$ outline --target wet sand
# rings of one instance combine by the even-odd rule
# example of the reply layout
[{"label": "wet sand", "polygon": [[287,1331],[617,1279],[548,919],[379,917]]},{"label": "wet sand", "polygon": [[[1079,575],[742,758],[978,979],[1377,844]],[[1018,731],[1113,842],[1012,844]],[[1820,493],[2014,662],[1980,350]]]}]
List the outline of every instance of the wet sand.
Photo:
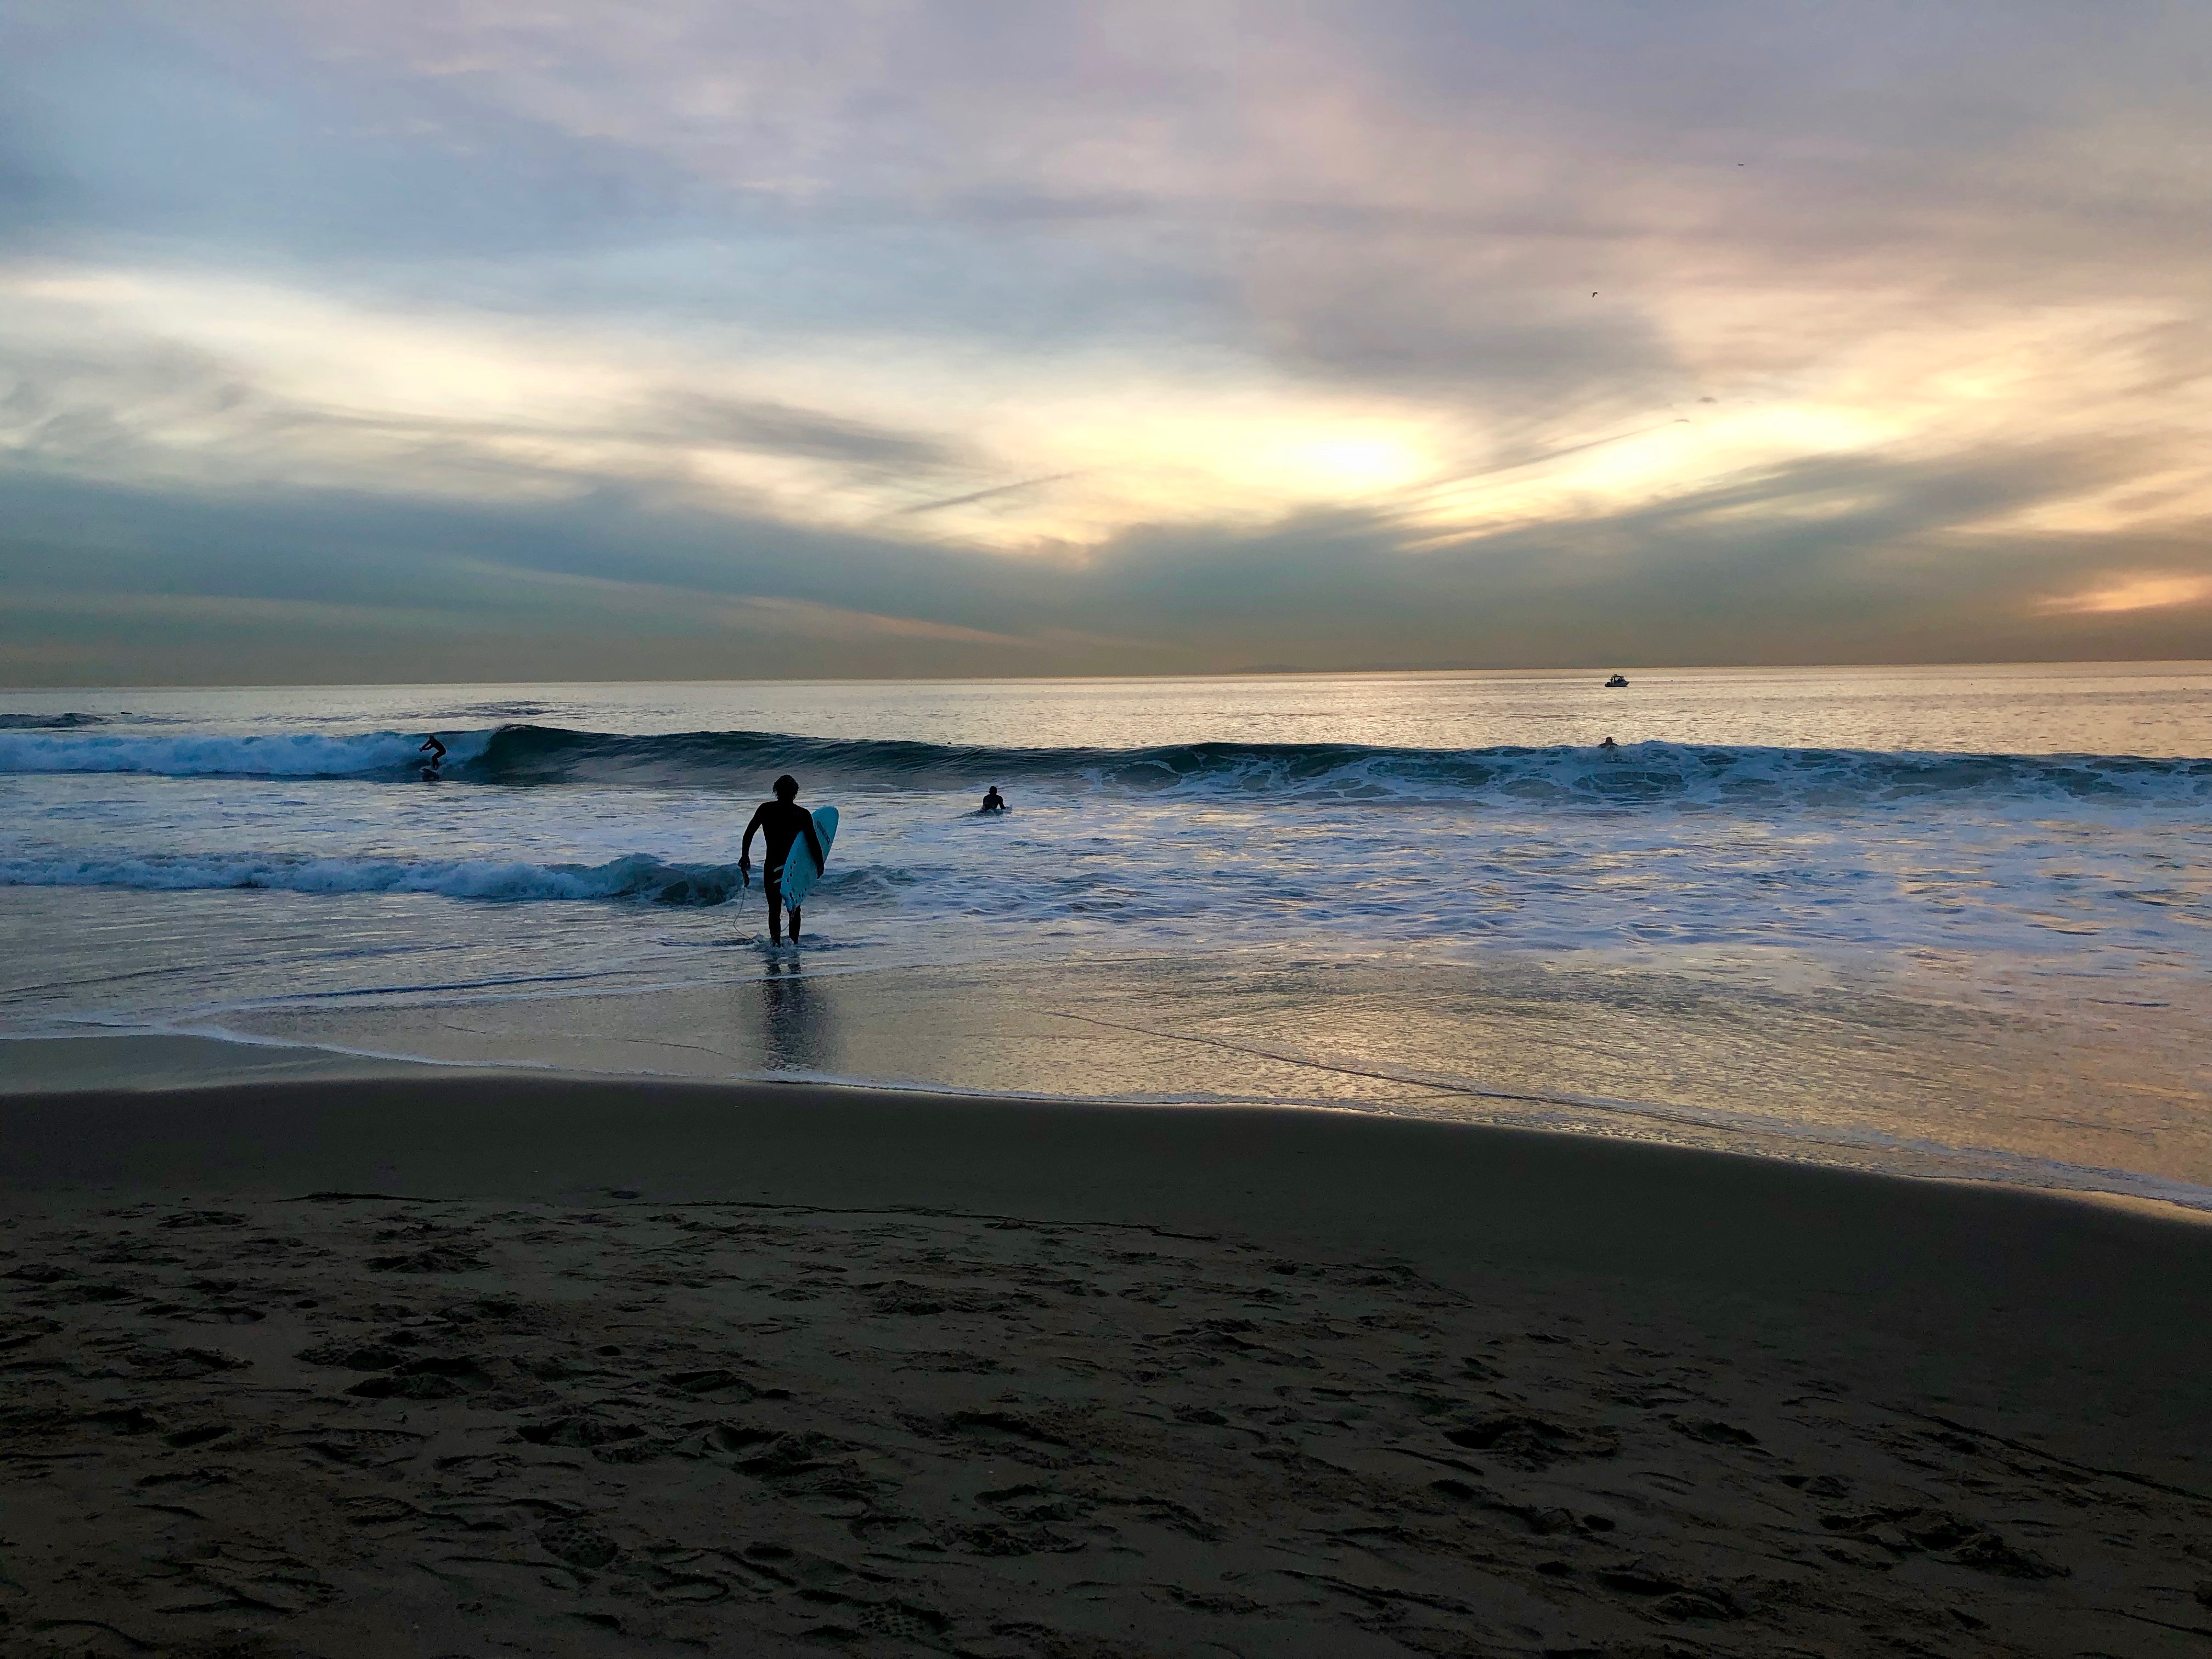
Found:
[{"label": "wet sand", "polygon": [[1200,1655],[2203,1654],[2212,1639],[2212,1227],[2026,1193],[1926,1183],[1600,1139],[1317,1112],[1038,1104],[788,1086],[715,1087],[398,1069],[181,1088],[73,1088],[0,1097],[0,1649],[11,1653]]}]

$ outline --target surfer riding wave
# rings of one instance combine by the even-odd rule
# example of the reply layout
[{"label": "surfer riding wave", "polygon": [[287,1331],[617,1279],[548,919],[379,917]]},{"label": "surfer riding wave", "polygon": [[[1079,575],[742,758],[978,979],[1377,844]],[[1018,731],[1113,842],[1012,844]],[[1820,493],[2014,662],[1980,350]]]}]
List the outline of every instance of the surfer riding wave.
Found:
[{"label": "surfer riding wave", "polygon": [[[741,845],[739,867],[744,880],[750,879],[750,848],[756,832],[764,837],[763,878],[772,944],[782,944],[782,894],[784,869],[795,842],[803,833],[817,871],[825,866],[826,854],[811,814],[794,803],[799,787],[793,775],[778,776],[773,786],[775,799],[760,803],[746,828]],[[795,943],[800,936],[801,908],[794,903],[789,909],[790,937]]]}]

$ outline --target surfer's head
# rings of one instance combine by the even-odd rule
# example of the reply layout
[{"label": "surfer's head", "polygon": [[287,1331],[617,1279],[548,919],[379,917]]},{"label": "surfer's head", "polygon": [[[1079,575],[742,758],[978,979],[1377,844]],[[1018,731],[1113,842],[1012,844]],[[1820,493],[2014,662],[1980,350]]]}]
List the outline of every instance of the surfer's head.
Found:
[{"label": "surfer's head", "polygon": [[773,786],[773,792],[778,799],[787,803],[794,799],[799,791],[799,784],[795,778],[789,775],[784,775],[776,779]]}]

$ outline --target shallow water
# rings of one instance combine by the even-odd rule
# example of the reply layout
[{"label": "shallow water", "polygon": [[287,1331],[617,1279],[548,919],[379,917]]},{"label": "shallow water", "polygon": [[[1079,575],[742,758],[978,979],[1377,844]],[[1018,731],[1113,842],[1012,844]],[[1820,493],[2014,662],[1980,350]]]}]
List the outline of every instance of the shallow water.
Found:
[{"label": "shallow water", "polygon": [[[393,688],[16,693],[0,700],[0,1031],[180,1029],[404,1054],[708,1075],[797,1074],[1056,1094],[1270,1100],[1528,1121],[1863,1164],[2173,1195],[2212,1205],[2206,1054],[2212,1051],[2212,665],[1652,672],[1606,691],[1600,674],[1407,675],[1081,682]],[[736,870],[737,836],[770,778],[787,769],[844,817],[799,955],[767,952],[762,913]],[[413,753],[429,728],[452,747],[441,781],[419,781]],[[1015,807],[1002,819],[972,811],[992,782]]]}]

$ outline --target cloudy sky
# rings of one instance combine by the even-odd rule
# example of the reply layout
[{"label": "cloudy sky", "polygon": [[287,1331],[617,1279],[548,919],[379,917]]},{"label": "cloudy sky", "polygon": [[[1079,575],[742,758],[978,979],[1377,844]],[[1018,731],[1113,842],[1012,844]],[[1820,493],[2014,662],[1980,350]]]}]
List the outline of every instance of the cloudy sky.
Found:
[{"label": "cloudy sky", "polygon": [[1382,0],[0,0],[0,684],[684,677],[2212,657],[2212,6],[2184,3]]}]

